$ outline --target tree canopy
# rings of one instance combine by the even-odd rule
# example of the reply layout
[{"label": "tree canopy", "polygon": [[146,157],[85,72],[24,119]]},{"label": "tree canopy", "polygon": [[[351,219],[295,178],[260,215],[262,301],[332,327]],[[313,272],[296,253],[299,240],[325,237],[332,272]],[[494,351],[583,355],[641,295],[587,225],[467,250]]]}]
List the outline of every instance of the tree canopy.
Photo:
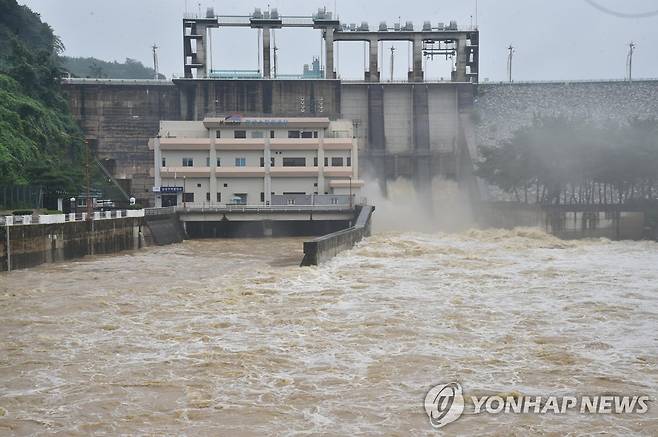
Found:
[{"label": "tree canopy", "polygon": [[77,190],[81,180],[81,152],[83,145],[82,133],[70,114],[67,103],[61,92],[59,80],[61,76],[57,58],[63,47],[49,26],[41,21],[39,16],[24,6],[19,6],[15,0],[0,0],[0,100],[0,185],[22,185],[26,184],[45,185],[47,190]]},{"label": "tree canopy", "polygon": [[570,119],[563,117],[536,117],[532,125],[522,128],[515,132],[510,140],[499,146],[481,146],[478,175],[504,192],[510,194],[518,201],[551,204],[569,203],[576,204],[595,204],[624,203],[634,201],[654,201],[658,199],[658,122],[654,119],[632,119],[623,125],[612,124],[598,125],[582,119]]}]

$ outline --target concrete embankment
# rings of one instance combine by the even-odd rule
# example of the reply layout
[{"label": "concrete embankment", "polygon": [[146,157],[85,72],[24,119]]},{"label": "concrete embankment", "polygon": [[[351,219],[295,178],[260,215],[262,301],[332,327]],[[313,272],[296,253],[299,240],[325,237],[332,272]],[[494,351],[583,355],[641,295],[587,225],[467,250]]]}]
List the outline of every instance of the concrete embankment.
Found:
[{"label": "concrete embankment", "polygon": [[153,244],[161,246],[182,242],[186,237],[184,229],[176,213],[163,214],[153,215],[147,214],[145,217],[145,242],[150,245]]},{"label": "concrete embankment", "polygon": [[303,266],[318,265],[332,258],[342,251],[351,249],[355,244],[365,237],[369,236],[371,232],[371,224],[370,219],[375,208],[372,206],[362,206],[359,210],[354,226],[343,230],[322,236],[313,240],[304,242],[304,257],[301,264]]},{"label": "concrete embankment", "polygon": [[127,217],[107,220],[74,221],[61,223],[0,226],[0,271],[22,269],[36,266],[41,264],[80,258],[87,255],[116,253],[125,250],[140,249],[144,245],[142,236],[144,221],[142,217]]},{"label": "concrete embankment", "polygon": [[658,239],[658,227],[653,219],[658,213],[654,207],[635,207],[620,205],[532,205],[511,202],[483,202],[479,206],[481,224],[486,227],[504,228],[523,227],[539,227],[551,234],[564,239],[599,238],[607,238],[613,240],[627,240]]}]

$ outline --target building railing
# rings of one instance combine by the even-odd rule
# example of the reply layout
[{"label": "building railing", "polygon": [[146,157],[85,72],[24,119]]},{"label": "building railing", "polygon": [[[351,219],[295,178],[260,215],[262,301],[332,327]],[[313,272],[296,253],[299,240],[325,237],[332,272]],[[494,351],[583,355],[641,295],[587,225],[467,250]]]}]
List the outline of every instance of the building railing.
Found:
[{"label": "building railing", "polygon": [[177,212],[181,212],[185,213],[190,212],[214,213],[221,212],[256,213],[291,212],[328,211],[347,211],[353,209],[353,206],[346,204],[320,205],[251,205],[229,204],[193,203],[187,203],[186,205],[177,207]]},{"label": "building railing", "polygon": [[87,213],[52,214],[46,215],[20,215],[0,217],[0,225],[8,226],[40,224],[54,224],[80,221],[95,220],[105,220],[125,218],[145,217],[145,212],[144,208],[139,210],[118,210],[95,212],[88,218]]}]

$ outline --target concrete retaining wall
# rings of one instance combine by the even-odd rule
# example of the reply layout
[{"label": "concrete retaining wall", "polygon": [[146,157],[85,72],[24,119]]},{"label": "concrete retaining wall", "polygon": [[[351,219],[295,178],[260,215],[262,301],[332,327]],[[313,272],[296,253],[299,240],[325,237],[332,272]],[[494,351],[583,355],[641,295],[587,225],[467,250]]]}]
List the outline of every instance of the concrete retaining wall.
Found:
[{"label": "concrete retaining wall", "polygon": [[351,249],[354,245],[365,237],[369,236],[371,232],[371,226],[370,219],[374,210],[374,206],[363,206],[360,209],[354,226],[337,232],[320,237],[310,241],[304,242],[304,258],[301,264],[303,266],[318,265],[332,258],[342,251]]},{"label": "concrete retaining wall", "polygon": [[149,245],[153,244],[158,245],[166,245],[183,242],[185,235],[185,231],[176,213],[160,215],[151,215],[145,217],[145,240]]},{"label": "concrete retaining wall", "polygon": [[23,225],[0,227],[0,270],[5,271],[11,266],[11,270],[28,268],[42,264],[84,257],[86,255],[114,253],[125,250],[138,249],[143,246],[142,235],[143,218],[123,218],[108,220],[68,222],[64,223]]},{"label": "concrete retaining wall", "polygon": [[653,229],[648,219],[649,211],[635,210],[624,211],[612,209],[604,210],[604,206],[599,210],[571,210],[559,207],[543,207],[535,205],[528,205],[511,202],[490,202],[480,204],[478,208],[480,215],[480,224],[486,227],[503,228],[509,229],[516,227],[538,227],[556,236],[564,239],[607,238],[613,240],[630,240],[655,239],[658,234],[658,229]]}]

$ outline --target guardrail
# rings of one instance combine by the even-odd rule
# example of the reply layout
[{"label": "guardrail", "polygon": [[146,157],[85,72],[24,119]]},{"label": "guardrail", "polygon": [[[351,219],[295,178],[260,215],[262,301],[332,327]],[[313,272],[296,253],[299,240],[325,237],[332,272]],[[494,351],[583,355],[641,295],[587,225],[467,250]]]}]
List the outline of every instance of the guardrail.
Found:
[{"label": "guardrail", "polygon": [[185,206],[176,207],[178,212],[232,212],[255,213],[286,212],[328,211],[345,211],[352,210],[353,206],[346,204],[312,205],[271,205],[267,206],[263,205],[225,205],[199,204],[189,203]]},{"label": "guardrail", "polygon": [[144,208],[139,210],[118,210],[98,212],[94,212],[92,216],[88,217],[87,213],[52,214],[50,215],[21,215],[0,217],[0,225],[10,226],[21,225],[46,224],[52,224],[81,221],[94,220],[106,220],[131,217],[145,217],[145,212]]}]

